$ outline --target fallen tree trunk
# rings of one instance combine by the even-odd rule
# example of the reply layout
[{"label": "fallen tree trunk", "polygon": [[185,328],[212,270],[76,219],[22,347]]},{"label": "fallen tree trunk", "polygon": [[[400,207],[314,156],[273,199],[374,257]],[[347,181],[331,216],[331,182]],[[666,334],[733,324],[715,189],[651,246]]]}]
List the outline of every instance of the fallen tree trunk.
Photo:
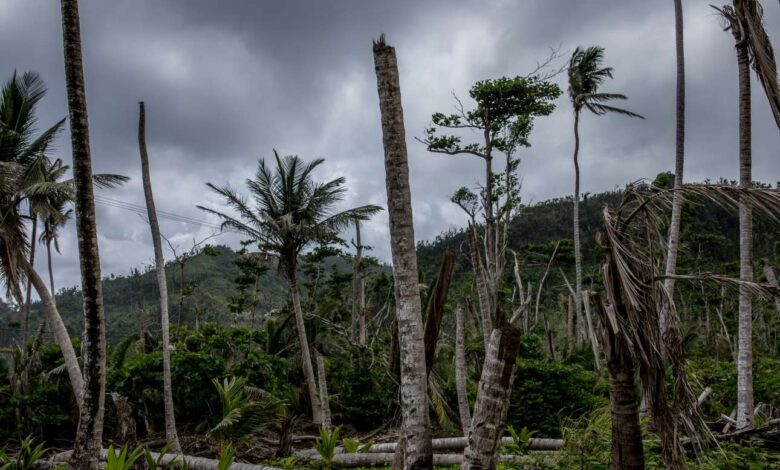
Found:
[{"label": "fallen tree trunk", "polygon": [[[151,456],[156,460],[160,458],[159,463],[163,465],[168,465],[174,462],[186,461],[188,470],[218,470],[219,461],[218,460],[199,457],[195,457],[178,454],[167,454],[161,457],[159,453],[151,452]],[[243,463],[232,463],[229,470],[282,470],[276,467]],[[73,451],[68,451],[56,454],[49,459],[49,462],[61,464],[69,461]],[[101,460],[107,460],[108,449],[102,449],[100,454]],[[117,455],[120,451],[116,450]]]},{"label": "fallen tree trunk", "polygon": [[[462,451],[466,447],[468,440],[466,437],[455,437],[451,438],[440,438],[432,440],[432,449],[437,452],[446,451]],[[532,451],[555,451],[560,450],[563,446],[563,440],[550,438],[532,438],[529,443],[528,449]],[[396,449],[397,443],[391,442],[389,443],[377,443],[372,445],[367,452],[368,454],[379,453],[393,453]],[[294,452],[295,457],[310,457],[318,454],[313,448]],[[514,442],[511,437],[504,437],[501,444],[511,444]],[[336,453],[340,454],[344,453],[344,448],[340,446],[336,448]]]},{"label": "fallen tree trunk", "polygon": [[[355,467],[382,466],[391,464],[394,457],[394,453],[351,453],[349,454],[337,454],[334,458],[333,463],[338,466],[343,467]],[[433,466],[461,465],[463,461],[463,454],[433,454]],[[535,462],[534,456],[526,455],[502,455],[498,457],[498,461],[502,462],[521,463],[529,464]],[[308,458],[313,461],[320,461],[322,457],[316,454]]]}]

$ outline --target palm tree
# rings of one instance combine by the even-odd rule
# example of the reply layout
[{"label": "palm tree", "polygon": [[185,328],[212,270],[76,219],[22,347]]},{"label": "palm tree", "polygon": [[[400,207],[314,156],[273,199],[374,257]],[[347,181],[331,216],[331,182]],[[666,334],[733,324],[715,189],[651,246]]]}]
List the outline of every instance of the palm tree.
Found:
[{"label": "palm tree", "polygon": [[428,411],[427,379],[418,276],[405,132],[396,54],[394,48],[387,45],[383,35],[373,43],[373,50],[382,126],[391,247],[395,285],[396,315],[398,325],[401,379],[402,438],[399,448],[403,448],[403,469],[431,469],[433,464],[430,421]]},{"label": "palm tree", "polygon": [[75,207],[85,324],[83,356],[85,379],[81,412],[74,443],[74,449],[70,463],[75,470],[98,470],[101,451],[105,397],[106,351],[105,344],[105,323],[100,265],[95,214],[95,207],[87,109],[82,59],[78,0],[61,0],[64,60],[68,107],[69,111],[75,193]]},{"label": "palm tree", "polygon": [[[680,189],[683,184],[684,158],[685,128],[685,81],[682,0],[674,0],[675,17],[676,59],[677,74],[676,79],[676,124],[675,147],[675,178],[674,185],[675,189]],[[683,202],[683,195],[677,190],[673,197],[672,213],[670,223],[665,273],[668,277],[675,273],[679,242],[681,213]],[[667,317],[666,312],[661,312],[660,324],[662,335],[667,331]],[[665,287],[671,296],[674,291],[674,279],[670,277],[665,280]]]},{"label": "palm tree", "polygon": [[322,424],[322,413],[301,306],[297,269],[299,256],[306,247],[315,244],[328,244],[338,240],[338,233],[356,220],[365,220],[381,209],[373,204],[333,213],[333,208],[342,199],[345,192],[345,178],[341,177],[325,183],[317,183],[312,178],[312,172],[325,161],[319,158],[308,163],[296,156],[281,157],[274,151],[276,166],[275,172],[261,159],[254,179],[247,179],[246,184],[257,207],[252,208],[244,197],[229,187],[218,187],[209,182],[207,186],[225,199],[229,206],[238,213],[238,218],[210,208],[197,206],[201,209],[218,216],[222,221],[222,228],[234,230],[248,236],[257,243],[260,250],[278,255],[278,272],[289,282],[300,346],[304,373],[312,406],[312,419],[317,424]]},{"label": "palm tree", "polygon": [[579,216],[579,196],[580,186],[579,151],[580,140],[579,135],[579,125],[580,113],[585,109],[598,116],[613,113],[645,119],[640,115],[630,111],[606,104],[614,100],[626,100],[627,96],[620,94],[599,92],[600,85],[608,78],[612,78],[613,68],[602,66],[604,54],[604,48],[597,46],[592,46],[585,49],[577,47],[573,53],[569,62],[568,73],[569,86],[568,91],[574,110],[574,124],[575,146],[573,159],[575,171],[575,183],[573,217],[575,253],[576,291],[576,314],[578,319],[582,317],[582,261]]},{"label": "palm tree", "polygon": [[[47,148],[61,127],[64,119],[34,138],[36,104],[46,94],[46,88],[39,75],[30,71],[20,77],[15,74],[3,87],[0,108],[0,183],[0,212],[2,216],[0,226],[0,273],[10,295],[23,303],[19,286],[22,279],[27,278],[38,292],[56,341],[61,348],[76,400],[80,405],[83,379],[77,358],[67,331],[52,298],[32,266],[30,253],[35,240],[27,240],[26,216],[21,216],[21,207],[26,201],[34,221],[37,214],[53,214],[54,210],[47,202],[48,198],[59,193],[56,189],[39,186],[48,167]],[[25,317],[25,329],[28,321]]]}]

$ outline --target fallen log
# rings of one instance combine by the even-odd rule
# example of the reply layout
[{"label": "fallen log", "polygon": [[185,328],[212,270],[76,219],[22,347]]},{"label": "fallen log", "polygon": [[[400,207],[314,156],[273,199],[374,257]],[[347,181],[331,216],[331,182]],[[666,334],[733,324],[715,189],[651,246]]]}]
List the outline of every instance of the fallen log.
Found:
[{"label": "fallen log", "polygon": [[[365,467],[390,465],[393,461],[394,453],[357,453],[343,454],[336,454],[332,463],[342,467]],[[436,466],[460,465],[463,461],[463,454],[433,454],[433,464]],[[500,455],[498,459],[501,462],[510,463],[520,463],[529,464],[539,461],[532,455]],[[321,457],[317,454],[308,457],[308,459],[314,462],[321,461]],[[549,457],[544,457],[545,464],[550,464],[553,460]]]},{"label": "fallen log", "polygon": [[[156,460],[160,458],[160,464],[165,465],[171,464],[175,461],[180,462],[183,460],[187,462],[187,468],[191,470],[218,470],[219,460],[169,453],[161,457],[157,452],[151,452],[152,457]],[[244,463],[234,463],[230,466],[230,470],[282,470],[274,467]],[[53,455],[48,461],[52,463],[67,463],[70,459],[72,451],[66,451]],[[101,459],[106,460],[108,452],[106,448],[101,451]],[[119,454],[119,449],[115,451]]]},{"label": "fallen log", "polygon": [[[462,451],[466,447],[468,440],[466,437],[455,437],[451,438],[440,438],[432,440],[432,448],[434,452],[439,451]],[[560,450],[563,446],[563,439],[541,438],[532,438],[529,443],[528,449],[532,451],[551,451]],[[391,442],[389,443],[379,443],[373,444],[367,452],[368,454],[375,453],[392,453],[396,450],[397,443]],[[309,457],[317,454],[316,449],[306,449],[293,453],[297,457]],[[512,437],[505,437],[501,440],[503,444],[514,444]],[[337,455],[345,452],[342,445],[336,448]]]}]

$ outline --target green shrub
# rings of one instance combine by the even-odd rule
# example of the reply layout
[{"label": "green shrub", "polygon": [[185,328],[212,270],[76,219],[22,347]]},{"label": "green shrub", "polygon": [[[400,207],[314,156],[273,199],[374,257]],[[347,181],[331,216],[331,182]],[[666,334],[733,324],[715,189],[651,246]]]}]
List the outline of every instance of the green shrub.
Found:
[{"label": "green shrub", "polygon": [[559,437],[561,433],[561,426],[566,418],[573,418],[581,416],[589,412],[595,407],[606,402],[608,394],[608,384],[594,372],[586,370],[579,366],[556,363],[548,360],[528,359],[518,359],[507,422],[517,429],[525,427],[545,437]]},{"label": "green shrub", "polygon": [[328,385],[332,395],[331,407],[334,414],[338,416],[340,422],[348,423],[360,431],[364,431],[374,429],[383,423],[396,405],[396,393],[397,387],[381,367],[359,369],[344,359],[333,358],[332,366],[329,370]]}]

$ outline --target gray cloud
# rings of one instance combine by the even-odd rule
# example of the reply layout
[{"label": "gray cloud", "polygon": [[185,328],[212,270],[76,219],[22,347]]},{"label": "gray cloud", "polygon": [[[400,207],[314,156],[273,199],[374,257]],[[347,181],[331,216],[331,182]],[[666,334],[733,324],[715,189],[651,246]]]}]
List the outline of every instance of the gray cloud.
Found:
[{"label": "gray cloud", "polygon": [[[255,171],[257,159],[271,156],[273,148],[307,158],[323,157],[328,160],[317,176],[323,179],[346,175],[350,189],[344,204],[385,203],[382,149],[370,40],[384,30],[398,52],[407,129],[417,237],[426,240],[465,221],[447,197],[459,186],[474,184],[483,172],[479,160],[431,155],[413,137],[421,134],[432,112],[452,109],[452,90],[464,98],[475,80],[527,73],[553,46],[569,52],[578,45],[600,44],[606,48],[606,62],[615,68],[615,79],[604,88],[629,95],[628,107],[646,116],[647,120],[585,116],[582,129],[583,190],[593,192],[618,187],[638,178],[649,177],[673,167],[674,79],[673,9],[671,3],[603,0],[585,2],[496,0],[490,1],[369,2],[357,1],[216,2],[204,0],[109,2],[81,0],[87,87],[95,171],[129,174],[134,180],[121,190],[102,193],[105,197],[143,205],[136,140],[137,101],[146,100],[152,175],[159,209],[215,223],[194,205],[220,206],[220,201],[204,189],[205,181],[238,186]],[[688,97],[687,180],[737,176],[737,81],[733,44],[707,2],[687,2],[685,12]],[[42,127],[66,115],[58,4],[45,0],[3,0],[0,10],[0,60],[8,77],[13,69],[40,71],[51,89],[39,112]],[[538,121],[521,167],[525,201],[538,201],[572,192],[572,115],[565,95],[554,115]],[[137,214],[101,205],[98,213],[103,273],[125,273],[133,266],[151,263],[152,253],[147,226]],[[780,179],[780,138],[757,82],[754,87],[754,175],[770,183]],[[63,254],[55,262],[59,286],[78,283],[75,237],[71,227],[62,237]],[[182,248],[211,233],[211,229],[163,219],[162,231]],[[389,258],[386,214],[367,224],[365,237],[381,258]],[[775,5],[766,5],[769,35],[780,38],[780,16]],[[70,160],[69,138],[65,132],[57,142],[57,156]],[[214,240],[236,245],[238,238],[228,233]],[[565,90],[565,76],[555,78]]]}]

